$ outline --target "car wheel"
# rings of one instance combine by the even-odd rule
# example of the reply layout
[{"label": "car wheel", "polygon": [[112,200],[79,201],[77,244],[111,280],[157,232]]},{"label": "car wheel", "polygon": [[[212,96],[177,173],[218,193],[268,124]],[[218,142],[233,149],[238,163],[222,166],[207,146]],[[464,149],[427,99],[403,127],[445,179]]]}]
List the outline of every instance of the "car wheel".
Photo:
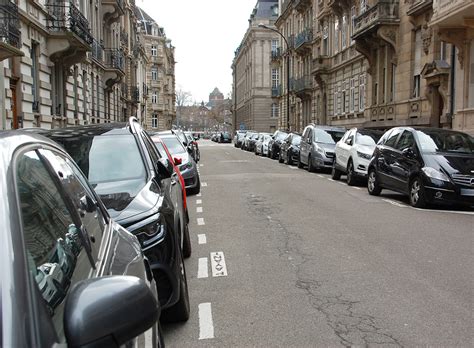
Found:
[{"label": "car wheel", "polygon": [[356,178],[354,170],[353,162],[350,160],[348,164],[347,173],[346,175],[347,183],[350,186],[354,186],[356,183]]},{"label": "car wheel", "polygon": [[341,176],[342,172],[338,169],[336,167],[336,158],[333,163],[332,169],[331,176],[333,180],[339,180]]},{"label": "car wheel", "polygon": [[308,157],[308,170],[309,172],[313,172],[315,171],[315,167],[313,166],[312,161],[311,155],[309,156]]},{"label": "car wheel", "polygon": [[302,167],[303,169],[303,163],[301,161],[300,155],[301,156],[300,154],[298,157],[297,167],[301,169]]},{"label": "car wheel", "polygon": [[368,178],[368,182],[367,186],[368,192],[371,195],[377,196],[380,195],[382,189],[379,184],[378,181],[376,172],[373,168],[369,170]]},{"label": "car wheel", "polygon": [[200,185],[200,180],[199,175],[197,179],[197,183],[196,187],[192,188],[189,189],[189,194],[192,195],[198,194],[200,191],[201,183]]},{"label": "car wheel", "polygon": [[287,155],[287,163],[288,165],[292,165],[293,163],[291,156],[291,155],[290,151]]},{"label": "car wheel", "polygon": [[189,297],[186,274],[183,255],[181,253],[180,266],[180,293],[179,298],[177,303],[170,308],[166,309],[162,313],[161,319],[165,322],[180,322],[189,320],[190,308]]},{"label": "car wheel", "polygon": [[186,223],[185,232],[184,230],[183,239],[183,254],[184,258],[188,258],[191,256],[192,250],[190,237],[189,232],[189,227],[188,223]]},{"label": "car wheel", "polygon": [[411,181],[410,186],[409,194],[410,204],[411,206],[419,208],[423,208],[426,206],[426,202],[424,188],[420,177],[416,177]]}]

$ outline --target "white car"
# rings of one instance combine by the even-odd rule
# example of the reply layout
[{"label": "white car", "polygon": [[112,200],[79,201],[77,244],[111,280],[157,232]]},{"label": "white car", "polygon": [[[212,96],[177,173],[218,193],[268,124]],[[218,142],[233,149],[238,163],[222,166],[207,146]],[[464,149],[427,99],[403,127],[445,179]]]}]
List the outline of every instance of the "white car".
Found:
[{"label": "white car", "polygon": [[261,135],[259,138],[256,143],[255,152],[256,155],[268,156],[268,148],[269,143],[272,138],[273,137],[269,134],[265,134],[261,133]]},{"label": "white car", "polygon": [[377,130],[358,128],[352,128],[346,132],[339,142],[338,141],[335,147],[335,157],[332,170],[332,178],[335,180],[339,180],[342,174],[346,174],[346,177],[348,185],[354,185],[359,179],[366,178],[368,166],[377,142],[380,138],[383,132]]}]

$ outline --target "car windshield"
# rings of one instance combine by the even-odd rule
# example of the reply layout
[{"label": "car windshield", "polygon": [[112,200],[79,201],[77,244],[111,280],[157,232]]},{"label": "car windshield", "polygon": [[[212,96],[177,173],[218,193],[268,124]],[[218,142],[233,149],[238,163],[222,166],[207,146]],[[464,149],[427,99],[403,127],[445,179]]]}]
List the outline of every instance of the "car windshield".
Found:
[{"label": "car windshield", "polygon": [[292,145],[299,145],[301,141],[301,136],[297,135],[294,135],[292,139]]},{"label": "car windshield", "polygon": [[273,138],[269,135],[265,135],[263,141],[263,142],[267,143]]},{"label": "car windshield", "polygon": [[230,139],[230,134],[228,133],[223,133],[223,137],[226,139]]},{"label": "car windshield", "polygon": [[186,152],[186,150],[178,139],[178,138],[174,136],[172,137],[163,137],[162,140],[165,144],[172,155],[179,154],[185,152]]},{"label": "car windshield", "polygon": [[315,134],[314,141],[316,142],[328,144],[334,144],[336,143],[343,137],[345,133],[344,131],[336,130],[329,130],[317,129],[315,130]]},{"label": "car windshield", "polygon": [[166,155],[166,151],[165,150],[162,143],[158,141],[154,141],[154,143],[162,157]]},{"label": "car windshield", "polygon": [[416,132],[419,140],[422,152],[448,152],[463,153],[474,154],[474,143],[472,139],[469,135],[460,132],[436,130],[417,130]]},{"label": "car windshield", "polygon": [[278,132],[275,137],[275,140],[283,141],[287,136],[287,133],[283,132]]},{"label": "car windshield", "polygon": [[362,145],[371,146],[375,146],[382,134],[382,132],[363,130],[361,130],[357,132],[356,137],[356,143]]},{"label": "car windshield", "polygon": [[104,135],[92,137],[80,137],[74,142],[69,141],[62,143],[65,148],[73,158],[87,177],[92,185],[111,182],[137,180],[137,183],[145,183],[146,175],[145,167],[134,136],[130,135]]}]

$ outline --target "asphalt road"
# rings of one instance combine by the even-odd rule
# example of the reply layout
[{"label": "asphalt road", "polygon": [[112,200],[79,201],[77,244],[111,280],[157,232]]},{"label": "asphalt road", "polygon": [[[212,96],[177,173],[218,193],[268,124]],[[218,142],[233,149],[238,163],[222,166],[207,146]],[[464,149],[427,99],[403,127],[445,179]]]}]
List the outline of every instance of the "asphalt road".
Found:
[{"label": "asphalt road", "polygon": [[[422,210],[411,208],[404,197],[384,190],[380,197],[369,196],[365,187],[350,187],[343,183],[330,180],[329,173],[312,173],[243,151],[230,145],[201,140],[200,174],[203,185],[200,196],[188,197],[193,254],[186,262],[191,305],[191,316],[188,323],[164,326],[166,347],[274,347],[371,346],[473,346],[474,211]],[[212,268],[211,259],[216,261]]]}]

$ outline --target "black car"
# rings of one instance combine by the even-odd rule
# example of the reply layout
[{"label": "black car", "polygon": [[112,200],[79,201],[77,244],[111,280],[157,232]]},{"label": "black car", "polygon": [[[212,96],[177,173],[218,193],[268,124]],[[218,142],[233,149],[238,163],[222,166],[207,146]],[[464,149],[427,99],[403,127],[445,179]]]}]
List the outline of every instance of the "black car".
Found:
[{"label": "black car", "polygon": [[368,192],[372,195],[379,195],[382,189],[389,189],[408,195],[410,204],[415,207],[424,207],[429,203],[474,205],[474,143],[472,137],[461,132],[434,128],[421,128],[395,127],[386,132],[378,142],[368,168]]},{"label": "black car", "polygon": [[183,210],[182,193],[176,183],[177,179],[172,176],[173,164],[166,158],[161,157],[149,135],[143,130],[135,118],[131,118],[128,123],[102,124],[41,131],[45,135],[63,146],[83,171],[107,208],[109,213],[116,221],[138,237],[144,252],[149,260],[157,283],[160,302],[163,309],[162,319],[166,321],[180,321],[187,320],[189,316],[189,301],[186,276],[184,266],[183,255],[190,254],[186,248],[190,246],[188,230],[185,226],[187,219]]},{"label": "black car", "polygon": [[0,193],[3,201],[0,205],[0,229],[2,264],[0,288],[2,313],[0,320],[0,347],[105,346],[163,347],[163,342],[159,323],[160,309],[155,283],[148,260],[144,256],[137,238],[114,221],[71,157],[54,142],[36,134],[19,131],[0,132]]},{"label": "black car", "polygon": [[300,147],[301,139],[301,135],[293,132],[289,134],[281,144],[280,148],[279,157],[279,163],[285,163],[291,165],[299,160]]},{"label": "black car", "polygon": [[226,132],[221,132],[219,135],[218,139],[218,143],[231,143],[232,141],[232,139],[230,133]]},{"label": "black car", "polygon": [[279,157],[281,143],[284,141],[288,134],[288,133],[283,131],[277,130],[273,135],[273,139],[269,142],[268,155],[269,158],[274,159],[278,159]]}]

